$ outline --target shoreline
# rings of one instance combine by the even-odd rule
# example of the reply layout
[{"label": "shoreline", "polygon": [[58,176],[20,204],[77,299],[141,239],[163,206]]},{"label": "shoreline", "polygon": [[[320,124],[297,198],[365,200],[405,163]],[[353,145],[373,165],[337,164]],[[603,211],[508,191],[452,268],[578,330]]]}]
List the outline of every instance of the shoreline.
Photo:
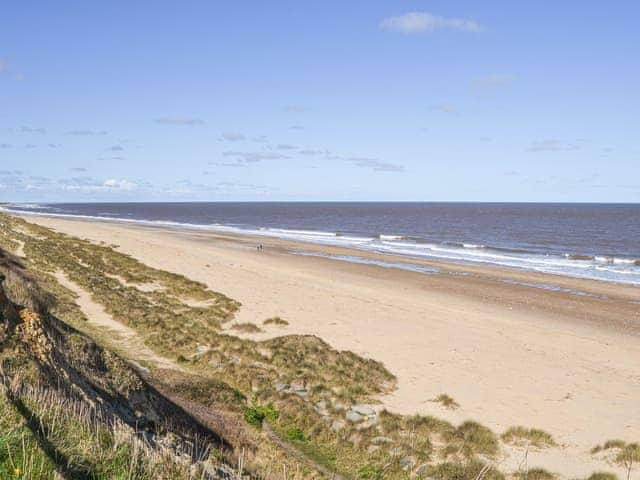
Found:
[{"label": "shoreline", "polygon": [[[440,244],[418,241],[409,244],[393,243],[410,237],[391,235],[362,236],[342,233],[265,227],[241,228],[222,224],[202,225],[169,221],[133,219],[122,218],[13,210],[0,206],[0,211],[25,218],[54,218],[92,222],[102,222],[118,224],[125,226],[135,226],[202,233],[224,236],[254,238],[259,243],[265,241],[279,241],[302,245],[314,245],[327,248],[343,249],[367,258],[371,254],[402,259],[399,263],[408,265],[435,264],[470,266],[535,273],[557,277],[567,277],[571,279],[593,281],[640,288],[640,281],[636,281],[634,271],[632,280],[624,281],[619,278],[609,278],[590,275],[581,275],[575,272],[586,266],[578,262],[591,261],[596,270],[608,270],[607,265],[624,264],[640,266],[640,259],[603,255],[576,253],[555,253],[547,254],[552,260],[551,265],[558,266],[555,262],[576,261],[575,265],[567,264],[565,271],[554,271],[542,266],[545,254],[522,250],[522,253],[529,253],[531,257],[504,257],[504,259],[515,263],[485,260],[481,257],[475,258],[464,258],[471,251],[486,251],[491,256],[506,251],[516,252],[520,249],[469,244],[458,242],[445,242]],[[404,247],[418,246],[422,244],[445,249],[443,255],[404,251]],[[368,245],[377,238],[385,244],[359,248],[359,245]],[[344,238],[354,242],[341,244],[339,240]],[[533,262],[531,266],[525,266],[529,260]],[[623,273],[631,273],[619,270],[618,277]],[[456,250],[448,252],[447,248]]]},{"label": "shoreline", "polygon": [[[363,251],[276,239],[107,222],[24,216],[24,220],[97,242],[105,242],[151,266],[183,274],[243,303],[235,321],[259,324],[269,317],[280,316],[291,324],[250,337],[259,338],[290,334],[315,334],[337,348],[381,361],[398,379],[398,390],[380,399],[385,407],[397,412],[430,414],[458,423],[469,418],[482,422],[499,433],[516,424],[548,430],[564,447],[560,450],[535,452],[536,464],[562,470],[566,477],[602,467],[587,454],[591,447],[613,437],[635,442],[640,431],[640,388],[634,358],[640,358],[640,308],[631,302],[639,300],[638,287],[492,267],[420,260],[422,266],[440,269],[440,273],[431,274],[291,253],[295,248],[323,255],[364,255]],[[548,283],[593,294],[592,298],[515,283]],[[450,394],[462,407],[450,412],[430,400],[442,393]],[[365,257],[376,261],[403,262],[403,258],[370,252]],[[255,251],[257,242],[266,246],[263,252]]]}]

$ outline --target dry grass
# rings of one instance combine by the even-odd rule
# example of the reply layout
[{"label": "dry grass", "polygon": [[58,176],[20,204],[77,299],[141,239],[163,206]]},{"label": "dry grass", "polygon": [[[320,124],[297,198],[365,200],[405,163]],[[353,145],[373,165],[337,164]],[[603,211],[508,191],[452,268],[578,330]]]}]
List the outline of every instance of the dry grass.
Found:
[{"label": "dry grass", "polygon": [[234,323],[230,328],[238,332],[251,334],[260,333],[264,331],[256,325],[247,321],[246,323]]},{"label": "dry grass", "polygon": [[521,445],[528,445],[539,448],[544,448],[553,447],[557,445],[551,434],[548,433],[542,430],[533,428],[529,429],[522,426],[513,426],[503,433],[501,437],[504,442],[508,444]]},{"label": "dry grass", "polygon": [[[375,403],[378,395],[394,389],[396,379],[379,362],[361,357],[351,352],[338,351],[319,338],[312,336],[288,335],[263,341],[255,341],[224,333],[223,326],[232,320],[240,304],[220,293],[209,291],[205,285],[174,274],[151,268],[103,244],[96,244],[70,237],[15,219],[0,215],[0,220],[10,227],[0,237],[0,242],[10,243],[12,237],[22,242],[30,269],[37,272],[47,290],[55,295],[57,302],[52,311],[71,324],[83,326],[84,318],[74,301],[74,294],[60,286],[50,274],[59,271],[87,291],[113,318],[137,331],[149,347],[162,355],[178,359],[191,374],[171,380],[170,391],[179,392],[191,402],[234,414],[243,422],[254,423],[257,417],[269,427],[262,432],[249,427],[237,444],[248,448],[247,462],[266,476],[276,462],[291,468],[302,462],[301,476],[314,477],[314,471],[337,472],[349,479],[365,474],[370,478],[405,479],[410,472],[400,459],[413,458],[416,465],[431,464],[427,475],[435,479],[474,479],[481,472],[484,479],[499,480],[503,475],[482,463],[499,452],[499,440],[491,430],[475,422],[467,421],[457,427],[434,417],[397,415],[382,410],[373,421],[347,422],[344,417],[351,406]],[[445,393],[434,399],[447,408],[457,408],[457,402]],[[87,349],[82,340],[68,343],[69,351]],[[278,415],[264,414],[251,408],[270,405]],[[286,325],[286,320],[275,317],[263,321],[264,325]],[[257,324],[239,324],[239,328],[256,334]],[[525,431],[530,438],[538,438],[535,429]],[[157,285],[158,289],[135,288],[143,285]],[[268,437],[271,430],[276,438]]]},{"label": "dry grass", "polygon": [[441,405],[444,407],[451,410],[455,410],[460,406],[452,397],[445,393],[439,395],[431,401],[442,404]]},{"label": "dry grass", "polygon": [[278,316],[274,317],[272,317],[268,319],[264,320],[263,325],[268,325],[285,326],[289,325],[289,322],[285,320]]}]

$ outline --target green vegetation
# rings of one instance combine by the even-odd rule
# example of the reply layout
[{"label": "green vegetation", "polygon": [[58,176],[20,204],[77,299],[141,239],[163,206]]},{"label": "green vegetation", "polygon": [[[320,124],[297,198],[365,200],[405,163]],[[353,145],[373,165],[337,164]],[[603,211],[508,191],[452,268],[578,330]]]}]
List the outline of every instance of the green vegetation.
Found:
[{"label": "green vegetation", "polygon": [[306,436],[302,430],[298,428],[291,428],[286,431],[286,437],[289,441],[296,442],[303,442],[307,440]]},{"label": "green vegetation", "polygon": [[263,324],[266,325],[286,326],[289,325],[289,322],[285,320],[278,316],[274,317],[272,317],[268,319],[264,320]]},{"label": "green vegetation", "polygon": [[[9,295],[36,311],[49,310],[58,318],[117,350],[118,343],[94,328],[75,303],[76,294],[56,281],[61,274],[85,291],[117,321],[135,330],[150,349],[179,363],[180,370],[160,369],[149,364],[155,387],[212,424],[236,457],[246,451],[243,461],[253,471],[266,477],[276,464],[318,478],[314,471],[354,478],[406,479],[411,471],[436,479],[503,479],[492,463],[501,450],[499,440],[491,430],[471,420],[455,426],[441,419],[422,415],[404,416],[385,411],[369,414],[366,405],[375,404],[379,395],[395,388],[395,378],[379,362],[344,351],[337,351],[315,336],[288,335],[261,341],[240,338],[230,334],[231,328],[256,333],[260,328],[253,324],[229,325],[240,303],[183,276],[151,268],[103,243],[97,244],[71,237],[0,214],[0,247],[14,249],[20,246],[38,282],[16,282]],[[112,399],[132,398],[145,389],[140,377],[115,355],[105,350],[90,362],[82,361],[77,367]],[[120,425],[117,430],[106,428],[99,436],[109,448],[109,454],[95,453],[98,463],[87,466],[95,473],[122,463],[119,458],[131,460],[133,451],[141,450],[132,438],[125,442],[126,448],[109,437],[121,437]],[[93,358],[95,349],[82,333],[60,333],[59,349],[69,354],[69,364],[80,358]],[[64,447],[82,466],[97,442],[87,438],[81,445]],[[457,402],[445,393],[434,399],[447,408],[458,408]],[[275,317],[263,321],[263,325],[287,325],[288,321]],[[156,464],[144,459],[134,461],[150,471]],[[534,429],[525,431],[529,441],[541,435]],[[512,431],[510,439],[523,433]],[[214,450],[213,456],[227,455]]]},{"label": "green vegetation", "polygon": [[608,472],[594,472],[586,479],[589,480],[617,480],[617,476],[615,474]]},{"label": "green vegetation", "polygon": [[246,322],[248,323],[236,323],[231,326],[232,329],[242,333],[247,333],[252,334],[256,333],[260,333],[264,330],[261,329],[256,325],[252,323]]},{"label": "green vegetation", "polygon": [[525,471],[517,472],[516,477],[522,480],[555,480],[556,476],[544,469],[540,468],[532,468]]},{"label": "green vegetation", "polygon": [[442,406],[448,409],[454,410],[458,408],[459,408],[459,404],[450,396],[445,393],[439,395],[431,401],[436,402],[442,404]]},{"label": "green vegetation", "polygon": [[532,429],[528,429],[522,426],[513,426],[503,433],[501,437],[504,442],[508,444],[521,445],[528,445],[540,448],[552,447],[557,445],[551,434],[542,430],[533,428]]},{"label": "green vegetation", "polygon": [[267,405],[259,405],[249,406],[244,408],[244,417],[247,423],[257,428],[261,428],[263,421],[275,422],[279,418],[279,413],[271,403]]},{"label": "green vegetation", "polygon": [[435,480],[465,480],[474,479],[497,480],[504,480],[504,475],[491,466],[486,464],[479,460],[472,460],[470,461],[456,461],[443,463],[430,467],[427,471],[427,476]]},{"label": "green vegetation", "polygon": [[627,480],[629,479],[633,470],[640,462],[640,443],[635,442],[631,443],[628,443],[622,440],[617,439],[606,441],[603,445],[594,447],[591,451],[592,454],[596,454],[602,452],[606,453],[612,450],[611,460],[626,470],[627,474]]}]

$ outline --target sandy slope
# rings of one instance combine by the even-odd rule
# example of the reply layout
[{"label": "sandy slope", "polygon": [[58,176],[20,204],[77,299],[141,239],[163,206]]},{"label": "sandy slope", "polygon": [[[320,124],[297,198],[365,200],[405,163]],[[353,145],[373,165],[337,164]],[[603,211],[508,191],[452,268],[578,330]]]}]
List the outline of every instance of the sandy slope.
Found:
[{"label": "sandy slope", "polygon": [[[119,224],[30,217],[31,221],[80,237],[106,242],[152,266],[184,274],[243,303],[237,320],[258,323],[276,314],[290,321],[289,327],[268,327],[265,336],[286,333],[309,333],[318,335],[339,349],[347,349],[382,361],[399,379],[397,391],[382,400],[392,411],[433,414],[456,422],[472,417],[499,432],[516,423],[548,430],[564,447],[529,453],[529,466],[543,466],[566,477],[584,476],[595,470],[616,470],[587,453],[592,446],[612,437],[640,441],[640,306],[631,302],[640,300],[639,288],[489,268],[438,265],[450,273],[428,275],[372,266],[350,264],[328,259],[290,255],[289,248],[336,252],[340,249],[294,245],[289,242],[261,239],[266,251],[257,253],[254,239],[189,232],[171,231]],[[503,279],[550,283],[609,297],[605,299],[586,297],[503,283]],[[428,400],[445,391],[462,405],[458,411],[448,411]],[[515,469],[524,452],[512,451],[502,467]]]}]

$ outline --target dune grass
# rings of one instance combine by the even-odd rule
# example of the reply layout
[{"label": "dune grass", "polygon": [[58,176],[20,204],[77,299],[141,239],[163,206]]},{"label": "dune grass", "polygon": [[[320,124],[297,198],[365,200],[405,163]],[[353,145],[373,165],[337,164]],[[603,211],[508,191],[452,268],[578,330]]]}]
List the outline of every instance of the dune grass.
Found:
[{"label": "dune grass", "polygon": [[533,428],[529,429],[522,426],[513,426],[504,432],[501,437],[504,442],[508,444],[521,445],[528,445],[540,448],[552,447],[557,445],[551,434],[542,430]]},{"label": "dune grass", "polygon": [[455,410],[460,406],[452,397],[445,393],[439,395],[431,401],[442,404],[441,405],[444,407],[451,410]]},{"label": "dune grass", "polygon": [[[435,479],[472,479],[481,473],[485,479],[498,480],[504,478],[490,463],[500,452],[500,440],[490,429],[470,420],[455,426],[443,420],[427,416],[404,416],[382,411],[373,418],[354,422],[346,421],[346,416],[352,406],[375,403],[379,395],[395,388],[395,377],[380,363],[349,352],[336,350],[315,336],[289,335],[260,341],[238,338],[222,328],[232,321],[240,304],[221,293],[211,291],[203,284],[178,275],[149,267],[103,243],[98,244],[68,236],[0,214],[0,222],[5,226],[0,233],[0,246],[22,245],[30,268],[37,273],[45,292],[56,299],[50,310],[62,319],[81,328],[88,322],[75,303],[73,293],[56,282],[54,274],[59,271],[87,291],[117,321],[134,329],[151,349],[180,363],[189,373],[169,381],[164,373],[161,380],[170,391],[179,392],[191,401],[235,415],[251,428],[238,445],[251,445],[250,461],[267,473],[277,459],[280,464],[295,466],[301,458],[311,459],[312,465],[304,467],[312,472],[315,465],[348,478],[376,478],[405,479],[409,471],[401,459],[410,458],[414,465],[429,465],[425,475]],[[538,441],[539,430],[518,428],[502,440],[507,444],[517,438]],[[268,430],[302,454],[293,456],[268,440]],[[457,408],[457,402],[445,393],[434,399],[447,408]],[[264,320],[263,325],[284,325],[289,323],[279,317]],[[69,348],[85,348],[81,342],[74,346],[70,337]],[[253,324],[247,324],[254,334],[259,327]],[[270,429],[258,429],[266,421]],[[137,287],[154,284],[154,289]]]},{"label": "dune grass", "polygon": [[263,325],[268,325],[285,326],[289,325],[289,322],[285,320],[278,316],[274,317],[272,317],[267,319],[263,321]]}]

